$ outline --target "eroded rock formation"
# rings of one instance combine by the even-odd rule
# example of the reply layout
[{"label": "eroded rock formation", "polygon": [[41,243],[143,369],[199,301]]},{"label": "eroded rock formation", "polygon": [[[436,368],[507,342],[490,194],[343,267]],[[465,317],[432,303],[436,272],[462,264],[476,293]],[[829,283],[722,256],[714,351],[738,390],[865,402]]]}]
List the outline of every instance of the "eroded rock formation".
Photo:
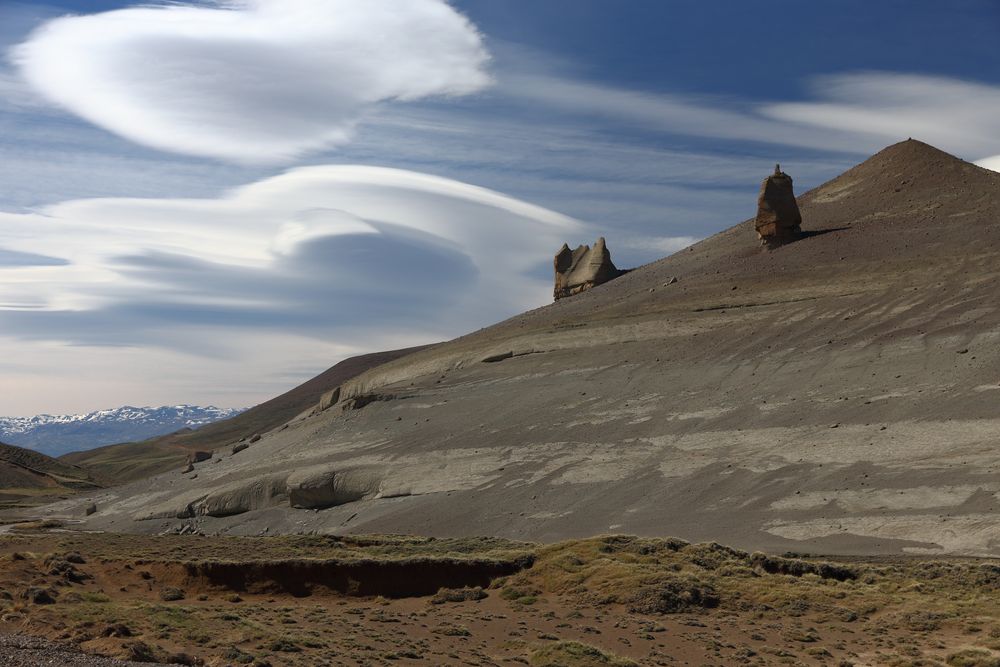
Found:
[{"label": "eroded rock formation", "polygon": [[554,261],[555,281],[554,300],[574,295],[618,277],[624,272],[616,268],[607,249],[605,239],[601,236],[593,246],[581,245],[572,251],[565,243],[555,256]]},{"label": "eroded rock formation", "polygon": [[775,172],[763,181],[758,199],[758,208],[755,220],[755,227],[762,245],[772,248],[797,240],[801,237],[801,215],[794,195],[792,178],[780,170],[780,165],[775,164]]}]

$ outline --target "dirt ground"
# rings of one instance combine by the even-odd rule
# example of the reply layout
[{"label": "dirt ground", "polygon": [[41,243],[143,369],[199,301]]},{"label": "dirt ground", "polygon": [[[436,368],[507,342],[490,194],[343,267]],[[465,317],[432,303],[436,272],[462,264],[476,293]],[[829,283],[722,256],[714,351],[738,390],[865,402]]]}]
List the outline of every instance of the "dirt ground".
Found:
[{"label": "dirt ground", "polygon": [[[87,653],[137,661],[201,665],[538,665],[573,667],[595,665],[997,665],[1000,642],[1000,567],[989,561],[888,558],[841,561],[750,554],[718,545],[612,536],[542,546],[496,540],[434,540],[382,537],[211,538],[194,536],[145,537],[54,532],[38,526],[0,536],[0,634],[40,637],[77,647]],[[0,641],[0,655],[28,655]]]}]

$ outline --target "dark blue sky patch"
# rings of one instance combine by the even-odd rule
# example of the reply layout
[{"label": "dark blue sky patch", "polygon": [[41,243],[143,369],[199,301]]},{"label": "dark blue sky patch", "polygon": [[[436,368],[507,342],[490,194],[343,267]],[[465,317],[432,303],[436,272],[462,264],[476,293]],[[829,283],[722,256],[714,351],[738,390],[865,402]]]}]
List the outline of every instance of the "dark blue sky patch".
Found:
[{"label": "dark blue sky patch", "polygon": [[2,248],[0,248],[0,269],[5,268],[35,267],[54,266],[65,266],[70,264],[69,260],[37,254],[21,252]]}]

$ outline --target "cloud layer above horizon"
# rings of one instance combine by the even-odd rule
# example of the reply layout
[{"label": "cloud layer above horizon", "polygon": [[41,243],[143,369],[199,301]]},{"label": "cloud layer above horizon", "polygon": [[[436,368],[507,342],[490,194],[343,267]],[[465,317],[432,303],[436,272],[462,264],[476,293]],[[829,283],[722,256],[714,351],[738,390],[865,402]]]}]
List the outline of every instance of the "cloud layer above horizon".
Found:
[{"label": "cloud layer above horizon", "polygon": [[228,0],[199,5],[171,4],[137,7],[47,21],[10,53],[23,78],[46,99],[99,126],[138,143],[162,150],[250,163],[284,162],[308,152],[343,144],[370,107],[387,100],[410,102],[431,96],[457,96],[479,91],[492,82],[486,68],[490,58],[475,27],[443,0]]},{"label": "cloud layer above horizon", "polygon": [[184,327],[283,331],[336,339],[344,344],[361,343],[380,327],[405,329],[412,338],[426,340],[509,315],[543,302],[551,286],[547,272],[550,252],[582,226],[569,217],[475,186],[409,171],[363,166],[315,166],[295,169],[235,190],[217,199],[106,199],[71,201],[50,207],[39,214],[0,214],[0,310],[5,336],[87,345],[150,345],[184,350],[188,342],[182,334]]}]

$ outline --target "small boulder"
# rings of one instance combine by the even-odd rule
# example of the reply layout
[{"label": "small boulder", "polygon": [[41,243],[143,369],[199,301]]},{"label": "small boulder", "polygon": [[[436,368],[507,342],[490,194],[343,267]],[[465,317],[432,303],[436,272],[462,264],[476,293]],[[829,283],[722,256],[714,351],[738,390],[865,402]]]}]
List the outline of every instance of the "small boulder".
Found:
[{"label": "small boulder", "polygon": [[574,295],[614,279],[625,273],[617,268],[611,260],[610,253],[607,249],[605,239],[601,236],[593,247],[582,245],[572,251],[565,243],[554,258],[555,284],[554,289],[554,299],[557,300]]},{"label": "small boulder", "polygon": [[91,503],[85,507],[84,512],[85,516],[89,516],[95,514],[97,511],[97,507],[95,503]]},{"label": "small boulder", "polygon": [[133,662],[148,663],[159,662],[156,649],[141,641],[135,641],[123,645],[124,655],[121,657]]},{"label": "small boulder", "polygon": [[792,178],[781,170],[779,165],[775,165],[775,171],[763,181],[758,199],[758,206],[755,221],[755,228],[762,245],[772,248],[798,240],[801,236],[801,215],[794,195]]},{"label": "small boulder", "polygon": [[181,589],[174,587],[166,587],[161,590],[160,595],[161,600],[166,601],[177,601],[185,599],[185,592]]},{"label": "small boulder", "polygon": [[56,602],[55,597],[56,593],[51,590],[38,587],[30,587],[22,593],[22,598],[34,604],[42,605],[53,604]]},{"label": "small boulder", "polygon": [[234,455],[249,448],[249,444],[245,443],[238,443],[232,447],[232,454]]},{"label": "small boulder", "polygon": [[208,460],[212,458],[212,453],[204,451],[194,451],[189,454],[188,459],[188,464],[193,464],[203,462]]},{"label": "small boulder", "polygon": [[248,442],[252,444],[257,442],[261,440],[262,437],[258,432],[250,437]]},{"label": "small boulder", "polygon": [[104,637],[114,637],[125,638],[133,636],[132,630],[126,625],[122,623],[113,623],[104,627],[100,634]]}]

